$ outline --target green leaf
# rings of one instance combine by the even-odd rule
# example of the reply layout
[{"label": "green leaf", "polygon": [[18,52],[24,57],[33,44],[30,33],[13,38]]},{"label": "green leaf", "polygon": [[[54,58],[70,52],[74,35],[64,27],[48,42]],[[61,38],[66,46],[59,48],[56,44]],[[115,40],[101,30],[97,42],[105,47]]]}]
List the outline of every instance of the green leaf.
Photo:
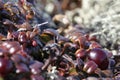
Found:
[{"label": "green leaf", "polygon": [[72,75],[78,75],[78,74],[75,68],[71,68],[69,71],[69,74]]},{"label": "green leaf", "polygon": [[1,76],[0,79],[0,80],[4,80]]}]

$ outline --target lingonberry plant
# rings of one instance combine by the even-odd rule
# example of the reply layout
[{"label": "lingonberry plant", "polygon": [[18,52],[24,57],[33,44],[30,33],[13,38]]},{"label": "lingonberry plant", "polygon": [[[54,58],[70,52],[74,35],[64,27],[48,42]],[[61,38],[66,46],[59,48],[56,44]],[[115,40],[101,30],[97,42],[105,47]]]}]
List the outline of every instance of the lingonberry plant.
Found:
[{"label": "lingonberry plant", "polygon": [[[113,60],[111,56],[109,56],[110,52],[106,50],[99,44],[99,40],[97,40],[96,36],[91,36],[83,30],[76,28],[76,27],[72,30],[66,34],[64,33],[60,33],[55,29],[51,28],[41,29],[41,26],[43,26],[49,22],[45,22],[41,24],[34,24],[36,25],[31,24],[31,21],[33,21],[36,15],[35,11],[34,11],[32,3],[31,3],[26,0],[18,0],[18,3],[14,4],[13,2],[5,2],[1,0],[0,3],[0,30],[2,30],[0,34],[0,77],[4,80],[74,80],[80,80],[86,78],[91,75],[101,78],[102,74],[104,74],[103,70],[113,70],[115,65],[115,61]],[[63,15],[60,22],[56,17],[58,17],[56,15],[53,19],[54,22],[62,23],[67,18]],[[62,24],[64,26],[69,26],[70,24],[68,20],[67,24]],[[106,75],[105,75],[105,77],[110,77]],[[56,25],[60,25],[61,24],[56,24]]]}]

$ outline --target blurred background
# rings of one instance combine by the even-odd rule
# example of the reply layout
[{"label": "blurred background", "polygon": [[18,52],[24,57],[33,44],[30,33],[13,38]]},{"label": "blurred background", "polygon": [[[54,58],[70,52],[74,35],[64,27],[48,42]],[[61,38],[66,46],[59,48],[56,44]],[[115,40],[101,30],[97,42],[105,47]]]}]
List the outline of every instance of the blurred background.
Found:
[{"label": "blurred background", "polygon": [[[70,24],[74,26],[77,25],[80,27],[82,27],[85,31],[89,33],[93,36],[97,36],[97,39],[98,37],[100,43],[103,47],[108,49],[112,51],[113,53],[113,55],[119,55],[120,53],[120,0],[26,0],[29,2],[33,5],[33,8],[36,13],[36,18],[33,22],[33,24],[39,23],[47,21],[50,23],[45,27],[51,27],[59,30],[60,28],[60,27],[56,25],[53,21],[53,17],[59,14],[61,14],[68,18]],[[4,0],[5,2],[8,1],[18,2],[18,0]],[[67,28],[65,28],[62,26],[60,26],[64,28],[61,30],[68,29],[69,29],[69,25]]]}]

